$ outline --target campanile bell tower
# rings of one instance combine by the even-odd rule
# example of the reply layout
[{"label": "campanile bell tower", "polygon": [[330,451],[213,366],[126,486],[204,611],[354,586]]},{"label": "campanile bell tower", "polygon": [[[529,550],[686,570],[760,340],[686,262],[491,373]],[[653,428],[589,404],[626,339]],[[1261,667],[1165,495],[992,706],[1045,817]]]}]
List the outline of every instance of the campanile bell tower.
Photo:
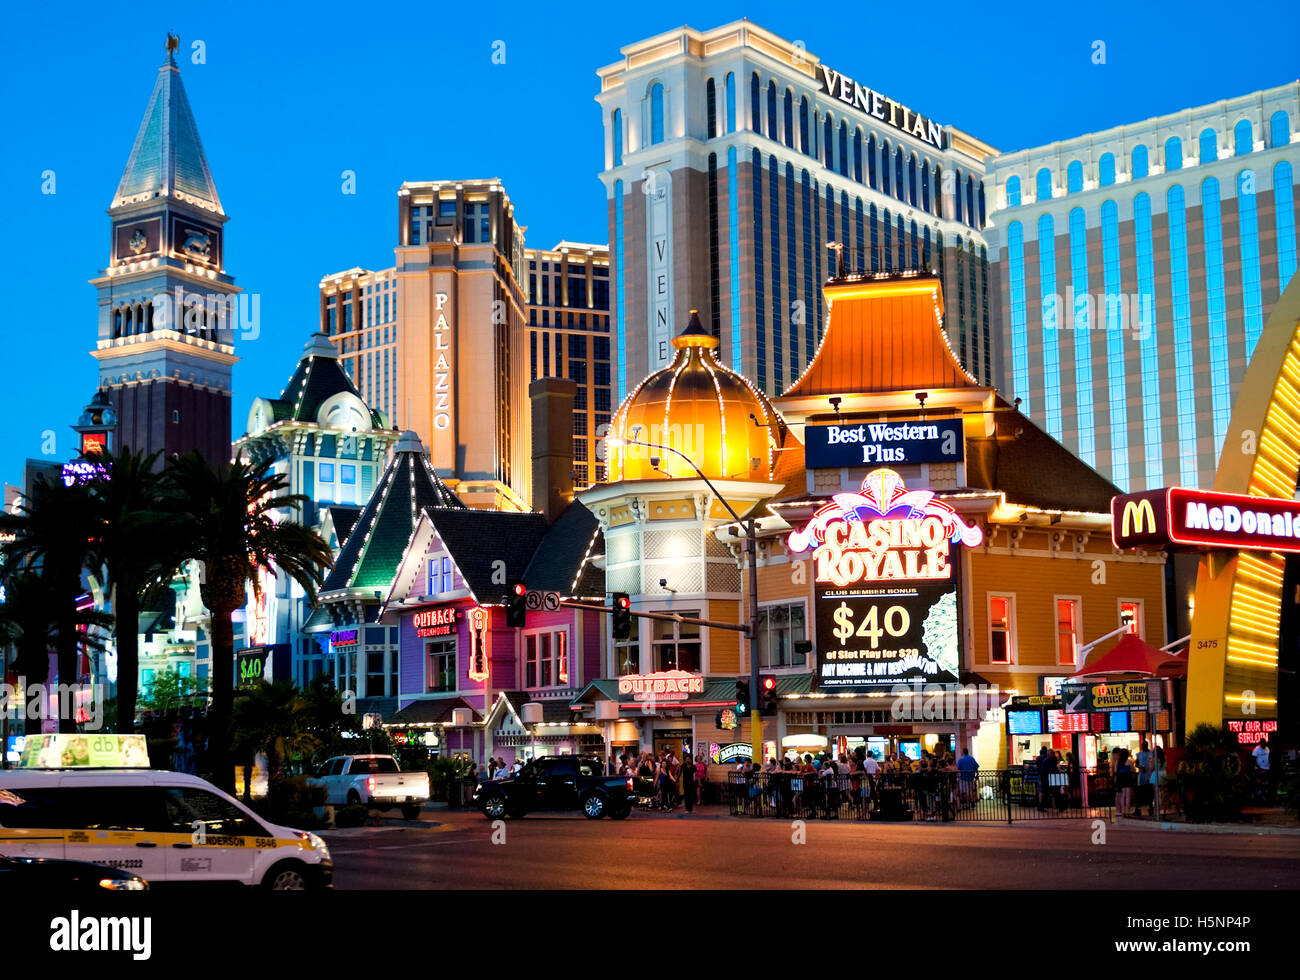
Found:
[{"label": "campanile bell tower", "polygon": [[169,455],[197,450],[212,462],[230,460],[232,367],[235,362],[234,335],[247,311],[224,265],[224,215],[174,57],[180,40],[168,34],[166,55],[110,209],[110,263],[92,283],[98,291],[99,321],[97,346],[91,353],[99,362],[99,386],[117,418],[117,446]]}]

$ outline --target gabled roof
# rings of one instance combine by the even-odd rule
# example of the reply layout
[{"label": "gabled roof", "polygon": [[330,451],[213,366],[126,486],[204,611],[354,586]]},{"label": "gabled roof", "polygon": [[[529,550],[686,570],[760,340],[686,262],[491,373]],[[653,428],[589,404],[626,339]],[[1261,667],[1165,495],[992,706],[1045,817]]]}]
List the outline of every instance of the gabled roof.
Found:
[{"label": "gabled roof", "polygon": [[327,514],[339,542],[345,542],[359,518],[363,508],[355,505],[329,504],[322,508]]},{"label": "gabled roof", "polygon": [[180,195],[196,199],[219,213],[224,213],[202,147],[197,127],[173,55],[169,53],[167,61],[160,69],[154,88],[111,207],[158,197],[176,197]]},{"label": "gabled roof", "polygon": [[480,510],[432,506],[427,509],[427,514],[476,600],[482,604],[500,602],[507,589],[495,564],[504,561],[506,582],[522,578],[547,530],[545,518],[540,514]]},{"label": "gabled roof", "polygon": [[573,501],[560,515],[545,533],[523,575],[524,583],[531,590],[560,592],[562,596],[581,595],[586,596],[605,595],[604,571],[585,559],[603,551],[603,539],[598,522],[592,513],[578,501]]},{"label": "gabled roof", "polygon": [[[319,332],[312,335],[295,370],[279,398],[271,401],[275,421],[290,420],[316,424],[321,406],[335,395],[346,392],[354,395],[364,402],[357,387],[341,366],[337,352],[325,334]],[[379,427],[384,425],[380,414],[370,408],[372,426]]]},{"label": "gabled roof", "polygon": [[364,589],[387,593],[422,509],[427,508],[466,510],[466,505],[439,479],[426,458],[418,436],[409,431],[404,433],[395,448],[393,457],[365,507],[359,516],[321,590],[322,595],[352,589]]},{"label": "gabled roof", "polygon": [[781,399],[921,389],[984,388],[960,366],[943,333],[944,308],[939,280],[935,276],[904,273],[877,277],[856,276],[834,281],[824,288],[830,307],[829,322],[815,357],[802,376],[781,395]]},{"label": "gabled roof", "polygon": [[460,708],[469,708],[476,722],[480,719],[480,712],[461,696],[434,699],[421,699],[410,702],[388,718],[387,724],[398,726],[402,724],[434,724],[451,722],[453,710]]}]

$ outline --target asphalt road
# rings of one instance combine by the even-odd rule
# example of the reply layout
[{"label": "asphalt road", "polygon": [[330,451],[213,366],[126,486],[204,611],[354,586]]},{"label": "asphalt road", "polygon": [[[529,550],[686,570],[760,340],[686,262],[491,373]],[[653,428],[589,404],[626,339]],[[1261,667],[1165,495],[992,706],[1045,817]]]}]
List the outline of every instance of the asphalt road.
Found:
[{"label": "asphalt road", "polygon": [[385,819],[381,826],[326,833],[334,860],[336,889],[617,889],[796,888],[800,889],[1031,888],[1082,890],[1159,889],[1300,889],[1300,837],[1208,834],[1162,831],[1149,825],[1106,824],[1104,843],[1093,843],[1095,827],[1087,820],[1046,820],[1004,825],[966,824],[894,824],[808,821],[803,844],[793,843],[795,830],[789,821],[715,816],[647,815],[636,813],[624,821],[589,821],[578,815],[535,815],[503,822],[504,838],[477,812],[429,810],[419,824]]}]

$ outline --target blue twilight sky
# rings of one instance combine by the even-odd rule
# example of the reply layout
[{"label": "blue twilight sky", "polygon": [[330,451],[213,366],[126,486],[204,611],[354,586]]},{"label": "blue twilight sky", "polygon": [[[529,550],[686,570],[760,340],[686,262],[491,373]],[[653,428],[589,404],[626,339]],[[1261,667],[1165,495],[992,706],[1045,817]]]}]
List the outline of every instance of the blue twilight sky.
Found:
[{"label": "blue twilight sky", "polygon": [[[253,396],[278,395],[317,319],[317,283],[324,274],[356,266],[391,266],[396,235],[396,189],[403,180],[496,176],[503,180],[532,246],[548,247],[561,239],[607,241],[596,69],[618,59],[618,47],[685,24],[704,30],[747,17],[879,91],[1008,152],[1296,80],[1300,8],[1288,2],[1094,5],[1063,2],[995,7],[961,4],[634,3],[500,4],[278,3],[263,3],[17,4],[7,11],[0,43],[0,91],[5,114],[0,170],[0,259],[11,283],[0,356],[8,410],[0,435],[0,480],[20,482],[24,457],[41,457],[43,430],[55,430],[58,461],[73,454],[75,418],[96,387],[94,278],[108,261],[108,207],[150,95],[168,29],[180,34],[182,75],[227,215],[226,266],[242,288],[262,294],[262,336],[238,347],[232,435],[241,434]],[[357,173],[357,194],[341,194],[343,170]],[[189,62],[194,40],[206,42],[206,65]],[[56,173],[56,194],[41,193],[45,170]],[[1092,64],[1095,40],[1106,42],[1106,64]],[[505,41],[506,64],[491,61],[495,41]]]}]

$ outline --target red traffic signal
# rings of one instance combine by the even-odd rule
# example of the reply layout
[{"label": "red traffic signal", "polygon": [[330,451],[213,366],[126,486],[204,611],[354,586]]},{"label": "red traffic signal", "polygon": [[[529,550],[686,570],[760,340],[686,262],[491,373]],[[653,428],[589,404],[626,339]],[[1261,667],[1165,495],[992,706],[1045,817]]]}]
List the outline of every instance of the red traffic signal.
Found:
[{"label": "red traffic signal", "polygon": [[616,605],[622,609],[630,609],[630,598],[626,595],[619,595],[616,599]]},{"label": "red traffic signal", "polygon": [[526,586],[521,582],[516,582],[513,587],[513,591],[516,596],[524,596],[526,593]]},{"label": "red traffic signal", "polygon": [[760,677],[759,708],[760,714],[768,716],[776,715],[779,710],[776,689],[776,678],[771,675]]},{"label": "red traffic signal", "polygon": [[774,690],[776,683],[775,678],[769,676],[762,678],[762,684],[764,691],[770,691]]}]

